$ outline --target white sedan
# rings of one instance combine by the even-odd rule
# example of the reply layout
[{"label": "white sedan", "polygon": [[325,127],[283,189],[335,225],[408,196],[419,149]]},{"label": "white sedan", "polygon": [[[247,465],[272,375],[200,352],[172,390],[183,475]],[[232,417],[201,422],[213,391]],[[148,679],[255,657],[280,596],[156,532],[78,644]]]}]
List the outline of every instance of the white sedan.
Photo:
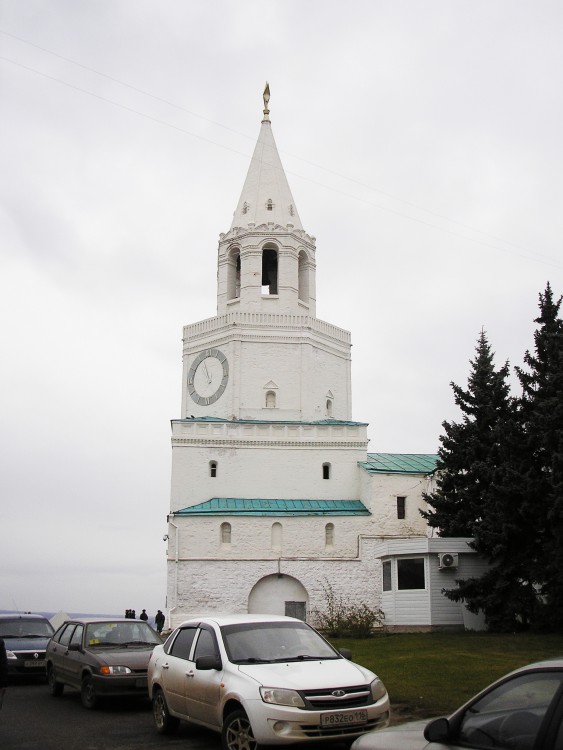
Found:
[{"label": "white sedan", "polygon": [[186,621],[171,634],[164,645],[154,648],[148,668],[148,681],[156,729],[161,734],[173,733],[182,719],[221,732],[223,750],[257,750],[261,744],[289,744],[306,741],[335,740],[350,740],[362,733],[389,724],[389,699],[384,685],[374,673],[350,661],[332,647],[317,631],[298,619],[271,615],[235,615],[231,616],[209,616]]}]

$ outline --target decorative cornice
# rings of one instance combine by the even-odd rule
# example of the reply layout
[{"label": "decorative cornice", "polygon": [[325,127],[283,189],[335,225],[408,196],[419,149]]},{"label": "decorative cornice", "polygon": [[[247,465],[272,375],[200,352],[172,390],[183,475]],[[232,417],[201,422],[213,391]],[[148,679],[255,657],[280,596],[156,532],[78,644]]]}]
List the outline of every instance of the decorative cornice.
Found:
[{"label": "decorative cornice", "polygon": [[270,223],[272,224],[261,224],[257,227],[251,224],[246,227],[234,227],[227,232],[219,234],[219,243],[221,244],[249,236],[262,237],[275,236],[283,234],[288,235],[311,245],[315,247],[316,237],[309,234],[303,230],[295,228],[292,224],[284,225]]},{"label": "decorative cornice", "polygon": [[289,440],[255,439],[234,438],[232,439],[218,439],[215,437],[211,436],[209,437],[172,437],[171,442],[173,446],[189,446],[228,447],[234,448],[239,447],[278,447],[302,449],[312,448],[335,449],[350,449],[367,450],[368,440],[356,441],[315,440],[309,441],[299,440],[293,441]]},{"label": "decorative cornice", "polygon": [[225,314],[184,326],[184,340],[211,335],[215,335],[222,330],[225,332],[229,329],[236,327],[240,330],[247,329],[268,328],[272,330],[284,330],[300,332],[308,330],[327,339],[331,339],[348,345],[352,342],[350,332],[309,315],[282,314],[258,312],[242,312],[233,310]]}]

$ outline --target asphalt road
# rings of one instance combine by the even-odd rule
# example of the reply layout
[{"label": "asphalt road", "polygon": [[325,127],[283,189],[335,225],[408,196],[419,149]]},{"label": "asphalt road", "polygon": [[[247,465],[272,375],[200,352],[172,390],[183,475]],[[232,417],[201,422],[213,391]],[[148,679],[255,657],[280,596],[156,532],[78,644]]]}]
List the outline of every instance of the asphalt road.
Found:
[{"label": "asphalt road", "polygon": [[[149,701],[114,700],[93,711],[86,710],[81,705],[79,693],[66,688],[62,696],[56,698],[51,695],[46,684],[41,682],[17,682],[9,685],[0,714],[0,750],[151,750],[155,749],[164,750],[222,750],[218,734],[182,722],[176,735],[172,737],[158,735],[154,727]],[[291,746],[292,750],[343,750],[343,744],[325,743]]]}]

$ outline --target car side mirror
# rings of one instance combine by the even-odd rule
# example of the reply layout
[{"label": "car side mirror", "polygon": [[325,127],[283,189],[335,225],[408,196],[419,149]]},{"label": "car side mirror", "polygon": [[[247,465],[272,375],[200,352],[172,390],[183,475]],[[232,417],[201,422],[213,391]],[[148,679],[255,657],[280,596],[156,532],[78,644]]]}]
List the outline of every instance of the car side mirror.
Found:
[{"label": "car side mirror", "polygon": [[74,651],[78,652],[82,651],[81,645],[78,643],[73,643],[69,645],[68,650],[70,651]]},{"label": "car side mirror", "polygon": [[339,650],[339,653],[346,659],[351,661],[352,659],[352,651],[346,648],[343,648]]},{"label": "car side mirror", "polygon": [[214,655],[210,655],[208,656],[202,656],[197,658],[195,663],[198,670],[222,670],[222,663],[220,658]]},{"label": "car side mirror", "polygon": [[429,742],[447,742],[450,738],[450,725],[447,718],[439,718],[430,722],[424,729],[424,738]]}]

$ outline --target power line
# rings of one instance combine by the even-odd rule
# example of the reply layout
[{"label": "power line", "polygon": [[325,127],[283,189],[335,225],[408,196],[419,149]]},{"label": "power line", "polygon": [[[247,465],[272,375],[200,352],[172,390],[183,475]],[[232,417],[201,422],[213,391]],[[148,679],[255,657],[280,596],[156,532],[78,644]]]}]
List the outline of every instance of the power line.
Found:
[{"label": "power line", "polygon": [[[448,234],[454,237],[492,249],[559,268],[563,265],[539,253],[530,251],[511,242],[466,225],[402,199],[393,196],[358,180],[346,176],[299,157],[292,157],[312,166],[408,205],[450,222],[470,231],[478,232],[486,237],[511,245],[520,252],[464,235],[449,229],[374,202],[367,198],[353,194],[291,171],[286,173],[300,179],[333,192],[364,203],[377,209]],[[0,56],[0,59],[33,73],[149,120],[241,156],[248,158],[248,154],[173,124],[167,121],[83,88],[4,56]],[[156,100],[160,101],[246,138],[251,139],[240,132],[197,114],[185,108],[89,67],[8,33],[0,29],[0,33],[5,34],[57,57]]]},{"label": "power line", "polygon": [[[543,258],[547,263],[552,263],[553,259],[511,241],[464,223],[428,208],[402,198],[362,181],[296,155],[280,149],[281,153],[341,179],[348,181],[393,200],[411,207],[469,231],[475,232],[491,239],[511,246],[533,257]],[[0,33],[78,67],[160,102],[249,140],[253,142],[253,137],[219,122],[206,117],[170,100],[138,87],[42,46],[4,30],[0,28]],[[397,212],[397,215],[413,219],[408,215]],[[383,210],[385,207],[377,206]],[[192,133],[193,137],[199,137]],[[221,145],[213,141],[209,142]],[[492,247],[497,245],[486,245]]]}]

